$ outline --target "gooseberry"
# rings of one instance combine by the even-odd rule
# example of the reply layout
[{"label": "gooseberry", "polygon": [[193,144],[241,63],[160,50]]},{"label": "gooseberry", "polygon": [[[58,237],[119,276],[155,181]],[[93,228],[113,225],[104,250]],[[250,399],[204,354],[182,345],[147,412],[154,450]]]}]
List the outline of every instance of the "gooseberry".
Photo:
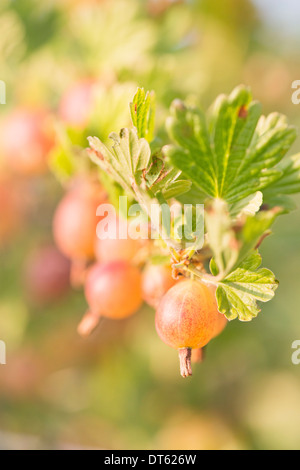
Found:
[{"label": "gooseberry", "polygon": [[10,241],[18,231],[24,220],[24,216],[26,211],[26,207],[24,207],[27,201],[20,193],[20,188],[10,179],[1,177],[0,180],[0,247]]},{"label": "gooseberry", "polygon": [[81,81],[74,84],[66,91],[61,100],[59,108],[59,114],[62,120],[69,126],[77,128],[83,128],[87,125],[92,107],[93,99],[93,93],[95,85],[95,81],[92,79],[88,79]]},{"label": "gooseberry", "polygon": [[[105,238],[101,236],[101,234],[97,233],[97,238],[95,244],[95,252],[96,258],[99,262],[120,261],[131,261],[137,253],[140,248],[141,248],[142,244],[140,240],[133,239],[129,236],[125,222],[121,219],[117,219],[114,224],[108,224],[107,232],[105,234]],[[120,235],[120,227],[124,229],[123,232],[126,238],[122,238]]]},{"label": "gooseberry", "polygon": [[54,144],[54,133],[49,115],[43,110],[20,108],[5,117],[1,124],[1,150],[6,166],[13,172],[27,176],[38,175],[43,174],[47,169],[47,158],[50,150]]},{"label": "gooseberry", "polygon": [[225,328],[227,324],[227,319],[223,314],[219,313],[219,315],[217,315],[214,332],[213,337],[214,338],[221,334],[222,332]]},{"label": "gooseberry", "polygon": [[143,297],[145,301],[152,307],[157,308],[161,300],[164,295],[177,281],[172,277],[172,270],[170,266],[163,265],[159,264],[148,264],[144,270],[142,276],[142,287]]},{"label": "gooseberry", "polygon": [[58,299],[66,293],[70,286],[70,261],[58,251],[56,247],[50,244],[40,247],[30,254],[26,262],[24,273],[24,281],[28,297],[35,303],[47,303]]},{"label": "gooseberry", "polygon": [[99,204],[103,202],[105,196],[102,190],[97,187],[90,186],[82,184],[76,187],[66,194],[59,204],[56,210],[53,221],[53,232],[55,241],[59,249],[64,255],[73,260],[84,260],[94,258],[94,246],[96,235],[96,229],[97,223],[96,210]]},{"label": "gooseberry", "polygon": [[89,335],[99,322],[100,317],[104,317],[112,319],[121,319],[132,315],[138,310],[142,303],[141,278],[141,274],[138,268],[125,261],[115,261],[107,263],[98,263],[92,266],[89,271],[86,279],[85,288],[85,295],[89,306],[89,310],[83,318],[78,328],[79,333],[83,336]]},{"label": "gooseberry", "polygon": [[212,290],[205,284],[197,280],[187,279],[177,284],[170,289],[162,299],[157,309],[155,321],[158,334],[163,341],[168,345],[179,350],[181,376],[186,377],[192,375],[191,364],[191,350],[201,348],[207,344],[212,338],[215,333],[216,327],[217,315],[221,315],[218,310],[215,296]]}]

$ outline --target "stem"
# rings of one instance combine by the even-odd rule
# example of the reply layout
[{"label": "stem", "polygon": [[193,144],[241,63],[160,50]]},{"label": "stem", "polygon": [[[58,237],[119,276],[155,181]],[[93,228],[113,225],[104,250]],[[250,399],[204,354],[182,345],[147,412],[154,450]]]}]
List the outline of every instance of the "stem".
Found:
[{"label": "stem", "polygon": [[213,285],[217,285],[219,281],[218,277],[217,276],[213,276],[209,274],[205,273],[206,274],[202,273],[191,264],[190,265],[185,267],[185,270],[190,273],[191,273],[192,276],[196,276],[200,278],[202,282],[208,284]]},{"label": "stem", "polygon": [[177,245],[171,241],[171,240],[164,237],[160,227],[156,225],[154,225],[152,220],[151,219],[151,207],[150,209],[152,199],[151,199],[143,194],[134,179],[131,182],[132,190],[134,191],[137,201],[142,208],[144,208],[152,224],[162,240],[165,242],[169,249],[172,254],[172,249],[176,251]]},{"label": "stem", "polygon": [[179,352],[180,370],[181,376],[185,378],[189,376],[192,376],[191,359],[191,352],[192,352],[191,348],[181,348],[177,351]]},{"label": "stem", "polygon": [[89,336],[98,325],[100,320],[100,317],[92,312],[91,311],[87,311],[83,317],[79,325],[78,326],[77,330],[80,336],[85,337]]}]

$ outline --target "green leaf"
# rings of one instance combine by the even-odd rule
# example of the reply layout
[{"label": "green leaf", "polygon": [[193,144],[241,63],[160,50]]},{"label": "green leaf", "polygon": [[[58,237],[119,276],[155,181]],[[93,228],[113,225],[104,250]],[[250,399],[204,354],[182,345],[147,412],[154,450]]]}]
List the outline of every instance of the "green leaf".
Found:
[{"label": "green leaf", "polygon": [[234,204],[229,207],[229,210],[231,217],[240,217],[244,215],[253,215],[258,212],[263,202],[263,195],[261,191],[258,191],[258,192],[243,199]]},{"label": "green leaf", "polygon": [[281,172],[281,176],[271,185],[263,191],[264,203],[269,206],[273,207],[277,205],[282,207],[288,211],[294,209],[295,205],[291,199],[286,196],[296,193],[300,192],[300,154],[297,154],[287,159],[278,165],[278,168]]},{"label": "green leaf", "polygon": [[282,212],[278,208],[268,211],[263,211],[253,215],[242,214],[244,215],[237,220],[231,218],[229,213],[228,206],[225,201],[219,199],[215,199],[206,205],[205,220],[207,235],[207,240],[213,253],[214,261],[217,267],[219,275],[223,278],[238,267],[260,242],[267,233],[276,218]]},{"label": "green leaf", "polygon": [[83,173],[90,170],[90,163],[86,158],[85,152],[80,145],[75,145],[69,131],[64,126],[57,122],[55,126],[56,140],[56,144],[50,153],[49,158],[49,165],[50,169],[58,180],[62,183],[64,183],[78,173]]},{"label": "green leaf", "polygon": [[124,191],[122,187],[111,178],[108,174],[103,172],[104,171],[99,171],[99,177],[101,185],[102,185],[106,192],[108,196],[109,201],[113,204],[116,209],[119,210],[119,208],[120,196],[124,196]]},{"label": "green leaf", "polygon": [[216,291],[216,295],[218,306],[220,313],[224,314],[228,320],[233,320],[238,318],[242,321],[250,321],[257,316],[260,310],[257,305],[255,299],[251,296],[247,296],[247,297],[242,294],[238,293],[234,290],[226,287],[227,286],[219,286]]},{"label": "green leaf", "polygon": [[115,133],[110,134],[110,137],[113,141],[113,145],[110,149],[102,143],[97,137],[89,137],[90,148],[89,153],[91,159],[103,170],[107,173],[128,192],[132,193],[132,183],[140,185],[144,173],[149,164],[151,153],[148,142],[144,139],[139,139],[135,129],[128,129],[126,128],[121,130],[119,135]]},{"label": "green leaf", "polygon": [[210,144],[210,139],[206,123],[204,114],[199,110],[187,108],[182,102],[176,100],[171,107],[171,115],[166,122],[166,126],[171,139],[176,142],[177,146],[172,145],[164,147],[164,153],[170,160],[173,165],[179,169],[203,192],[207,195],[213,197],[217,196],[217,183],[216,179],[214,158]]},{"label": "green leaf", "polygon": [[194,204],[192,205],[200,204],[204,204],[205,201],[207,197],[207,195],[200,190],[196,185],[192,183],[190,190],[186,193],[176,198],[183,204]]},{"label": "green leaf", "polygon": [[148,188],[154,196],[161,192],[163,197],[165,201],[172,198],[175,198],[189,191],[191,187],[192,183],[187,180],[178,179],[182,173],[176,169],[172,169],[167,167],[164,160],[155,155],[151,158],[151,162],[149,166],[144,175],[145,180]]},{"label": "green leaf", "polygon": [[273,197],[269,199],[267,195],[266,194],[265,206],[268,207],[274,208],[279,206],[282,210],[282,214],[286,214],[297,209],[297,205],[293,200],[292,198],[286,195],[275,195],[275,194],[271,196]]},{"label": "green leaf", "polygon": [[248,88],[241,86],[235,89],[229,96],[221,95],[217,100],[211,111],[209,121],[199,109],[186,107],[181,101],[176,100],[171,107],[171,115],[168,119],[166,124],[168,132],[173,144],[168,146],[164,150],[171,163],[182,172],[184,177],[188,177],[192,182],[206,198],[221,198],[232,205],[274,184],[282,175],[282,170],[278,165],[296,138],[296,131],[293,127],[288,125],[285,117],[277,113],[273,113],[266,118],[261,115],[261,104],[252,101],[252,97]]},{"label": "green leaf", "polygon": [[239,246],[239,253],[237,259],[235,263],[230,269],[234,269],[240,265],[254,248],[255,248],[259,245],[266,235],[270,233],[269,229],[273,224],[278,216],[282,213],[281,209],[277,208],[267,211],[263,211],[258,213],[253,216],[248,216],[245,221],[240,231],[239,228],[236,232],[236,239]]},{"label": "green leaf", "polygon": [[174,223],[174,227],[175,239],[181,241],[181,245],[182,249],[188,249],[191,251],[196,251],[202,248],[204,244],[204,208],[202,204],[196,207],[190,204],[184,206],[184,210],[182,214],[175,218]]},{"label": "green leaf", "polygon": [[154,126],[155,116],[155,96],[153,92],[149,92],[145,93],[144,89],[140,88],[139,87],[130,105],[131,116],[133,124],[136,127],[139,138],[144,138],[150,143],[153,139]]},{"label": "green leaf", "polygon": [[176,180],[167,184],[162,193],[165,199],[166,200],[173,198],[175,198],[189,191],[191,187],[191,182],[187,180]]},{"label": "green leaf", "polygon": [[218,183],[218,194],[223,195],[225,183],[231,180],[233,172],[240,159],[244,154],[251,140],[260,112],[255,103],[251,110],[255,109],[255,119],[251,116],[250,121],[248,114],[248,119],[239,117],[240,110],[243,109],[248,113],[245,108],[249,106],[251,99],[251,95],[249,89],[242,87],[238,87],[228,98],[224,95],[218,98],[215,108],[213,124],[211,131],[216,162],[216,171]]},{"label": "green leaf", "polygon": [[72,155],[63,148],[57,145],[51,152],[49,156],[49,165],[50,169],[57,179],[63,183],[72,177],[75,172],[75,167]]},{"label": "green leaf", "polygon": [[125,128],[121,130],[119,135],[115,133],[111,133],[110,138],[115,142],[112,148],[116,158],[121,165],[126,174],[133,177],[139,184],[142,173],[147,167],[149,163],[151,154],[149,145],[145,139],[139,139],[133,129],[127,129]]},{"label": "green leaf", "polygon": [[[150,190],[151,188],[154,193],[156,192],[154,188],[155,184],[159,183],[160,180],[164,177],[165,165],[163,159],[156,156],[151,157],[151,162],[148,169],[146,170],[145,175],[145,180],[148,187]],[[176,174],[179,174],[181,172],[176,171]]]},{"label": "green leaf", "polygon": [[213,253],[215,263],[219,272],[223,274],[230,270],[230,267],[235,263],[238,256],[238,248],[231,218],[230,218],[226,202],[220,199],[215,199],[206,205],[205,218],[205,222],[208,242]]},{"label": "green leaf", "polygon": [[217,276],[219,273],[219,271],[216,263],[214,258],[211,258],[209,265],[210,272],[211,272],[213,276]]},{"label": "green leaf", "polygon": [[237,318],[242,321],[251,321],[260,311],[256,301],[266,302],[272,299],[278,284],[273,273],[269,270],[264,268],[258,269],[261,264],[261,258],[258,252],[253,252],[237,269],[227,276],[224,280],[219,283],[216,294],[219,310],[222,313],[230,320]]}]

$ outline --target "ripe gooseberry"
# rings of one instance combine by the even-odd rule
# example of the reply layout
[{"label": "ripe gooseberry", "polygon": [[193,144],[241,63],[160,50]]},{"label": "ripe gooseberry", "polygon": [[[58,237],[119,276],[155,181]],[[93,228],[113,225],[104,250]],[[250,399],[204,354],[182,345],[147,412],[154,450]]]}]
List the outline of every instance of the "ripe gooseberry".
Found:
[{"label": "ripe gooseberry", "polygon": [[17,234],[24,220],[24,216],[26,211],[23,194],[20,193],[20,187],[10,179],[0,177],[0,247],[10,241],[15,234]]},{"label": "ripe gooseberry", "polygon": [[[212,339],[218,336],[225,328],[228,322],[227,318],[222,314],[220,313],[216,315],[216,318],[214,332],[212,338]],[[198,349],[194,349],[192,352],[192,358],[193,362],[195,362],[200,363],[204,361],[205,357],[205,351],[206,347]],[[208,287],[212,290],[213,295],[215,295],[216,289],[213,285]]]},{"label": "ripe gooseberry", "polygon": [[81,184],[66,194],[59,204],[56,210],[53,221],[53,232],[55,241],[60,251],[66,256],[72,260],[84,260],[94,258],[94,246],[96,235],[96,227],[97,223],[96,210],[99,204],[103,202],[106,196],[103,191],[96,187],[90,186],[87,184]]},{"label": "ripe gooseberry", "polygon": [[84,128],[87,124],[91,112],[93,101],[93,94],[95,86],[95,80],[91,79],[88,79],[81,81],[74,84],[66,91],[61,100],[59,108],[59,114],[62,120],[69,126],[77,128]]},{"label": "ripe gooseberry", "polygon": [[[140,240],[133,239],[129,237],[125,221],[118,219],[113,224],[108,223],[108,227],[104,237],[102,233],[97,228],[97,238],[95,244],[95,251],[96,259],[100,262],[106,262],[120,260],[127,261],[131,261],[140,249],[142,245]],[[121,238],[120,234],[120,230],[125,234],[126,238]]]},{"label": "ripe gooseberry", "polygon": [[60,298],[62,296],[67,292],[70,286],[70,262],[64,255],[59,252],[55,246],[51,245],[46,245],[40,247],[30,254],[26,262],[24,273],[24,281],[26,290],[30,300],[36,303],[47,303]]},{"label": "ripe gooseberry", "polygon": [[215,332],[216,320],[219,313],[214,293],[208,286],[197,280],[184,280],[171,288],[162,299],[156,312],[156,316],[155,320],[157,333],[163,341],[168,345],[179,350],[180,366],[181,376],[186,377],[192,375],[191,364],[191,350],[201,348],[207,344],[212,338]]},{"label": "ripe gooseberry", "polygon": [[214,338],[221,334],[222,332],[225,328],[228,322],[227,318],[222,314],[220,312],[219,315],[217,315],[215,327],[213,337]]},{"label": "ripe gooseberry", "polygon": [[138,310],[142,303],[141,276],[139,269],[127,262],[123,261],[114,261],[107,263],[98,263],[92,266],[89,271],[86,279],[85,288],[85,295],[89,306],[89,310],[83,318],[78,328],[79,334],[83,336],[89,335],[99,322],[100,317],[104,317],[112,319],[120,319],[125,318],[133,314]]},{"label": "ripe gooseberry", "polygon": [[54,142],[54,135],[49,116],[45,111],[22,108],[14,111],[3,120],[1,124],[1,150],[7,167],[16,173],[28,176],[32,176],[43,174],[47,169],[47,158],[50,150],[53,146]]},{"label": "ripe gooseberry", "polygon": [[152,307],[157,308],[161,300],[165,294],[177,281],[172,277],[172,270],[170,266],[156,264],[150,264],[152,265],[147,265],[142,274],[142,287],[143,297],[145,301]]},{"label": "ripe gooseberry", "polygon": [[204,361],[205,357],[206,347],[204,347],[202,348],[193,349],[192,352],[192,362],[198,363],[202,363]]},{"label": "ripe gooseberry", "polygon": [[[228,322],[227,318],[222,314],[218,311],[216,315],[216,318],[214,330],[212,338],[214,338],[221,334],[222,332],[225,328]],[[208,285],[208,287],[211,291],[212,295],[216,302],[216,287],[213,285]]]}]

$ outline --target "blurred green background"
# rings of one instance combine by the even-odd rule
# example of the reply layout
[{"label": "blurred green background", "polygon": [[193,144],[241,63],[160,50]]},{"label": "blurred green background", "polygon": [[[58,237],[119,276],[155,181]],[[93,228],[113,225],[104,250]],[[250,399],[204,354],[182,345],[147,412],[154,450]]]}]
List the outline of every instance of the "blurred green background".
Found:
[{"label": "blurred green background", "polygon": [[[0,367],[0,449],[20,448],[189,449],[300,449],[300,368],[291,363],[292,342],[300,338],[299,304],[300,210],[293,212],[276,223],[274,234],[265,241],[261,249],[264,264],[275,272],[281,283],[274,300],[263,307],[260,316],[249,324],[231,322],[222,335],[209,345],[205,362],[195,366],[192,380],[182,380],[179,374],[177,354],[161,342],[155,332],[153,311],[146,306],[129,320],[117,322],[103,321],[98,331],[86,341],[77,337],[76,326],[86,308],[83,292],[70,290],[62,299],[41,305],[29,300],[24,283],[29,256],[36,247],[52,241],[52,215],[64,189],[50,171],[41,177],[12,179],[22,200],[22,220],[1,250],[0,287],[0,338],[7,344],[7,365]],[[291,103],[292,82],[298,78],[300,31],[294,19],[300,14],[299,1],[197,0],[183,1],[161,0],[43,0],[2,0],[0,8],[0,77],[7,85],[7,105],[0,105],[0,119],[17,106],[36,105],[50,109],[54,117],[62,94],[74,83],[86,77],[94,77],[107,84],[107,91],[102,99],[93,130],[105,139],[111,130],[118,130],[128,112],[127,104],[136,86],[156,90],[158,104],[158,125],[174,97],[187,98],[207,107],[219,93],[227,93],[241,82],[250,85],[255,98],[263,103],[264,113],[278,111],[286,114],[293,125],[300,126],[300,108]],[[299,138],[293,148],[294,153],[300,150]]]}]

